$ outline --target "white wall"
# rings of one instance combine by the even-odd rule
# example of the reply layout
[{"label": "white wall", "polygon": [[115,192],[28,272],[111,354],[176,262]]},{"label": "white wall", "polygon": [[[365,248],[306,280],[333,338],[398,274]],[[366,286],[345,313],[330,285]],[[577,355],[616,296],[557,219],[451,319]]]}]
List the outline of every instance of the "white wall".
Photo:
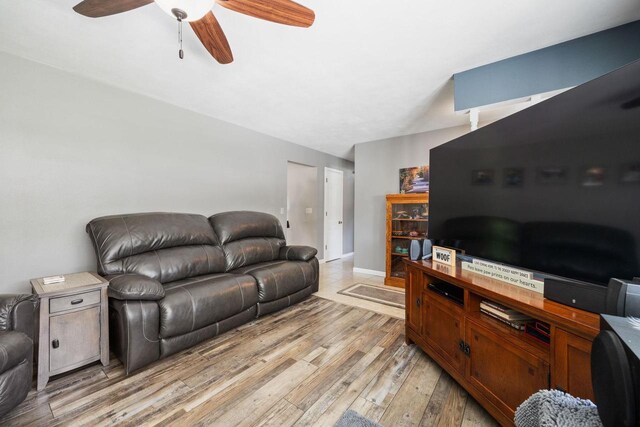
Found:
[{"label": "white wall", "polygon": [[323,241],[318,239],[318,217],[321,217],[318,207],[318,168],[291,162],[288,162],[287,187],[287,218],[291,227],[286,229],[287,243],[293,245],[306,245],[319,248],[324,245]]},{"label": "white wall", "polygon": [[356,177],[355,182],[355,199],[354,267],[364,269],[385,272],[385,220],[386,194],[397,194],[399,190],[399,169],[429,164],[429,149],[465,134],[469,131],[469,125],[452,128],[358,144],[355,147]]},{"label": "white wall", "polygon": [[[193,212],[208,215],[223,211],[239,209],[266,211],[285,221],[279,210],[286,207],[287,160],[315,166],[322,170],[325,166],[345,170],[345,176],[352,176],[353,163],[139,95],[134,94],[0,52],[0,293],[29,291],[29,278],[91,269],[95,271],[95,257],[84,228],[89,219],[103,215],[147,211]],[[353,180],[345,180],[345,218],[345,252],[352,252],[353,218]],[[318,193],[322,192],[322,179],[318,179]],[[320,217],[318,226],[321,234],[323,225]],[[322,245],[317,248],[322,259]]]}]

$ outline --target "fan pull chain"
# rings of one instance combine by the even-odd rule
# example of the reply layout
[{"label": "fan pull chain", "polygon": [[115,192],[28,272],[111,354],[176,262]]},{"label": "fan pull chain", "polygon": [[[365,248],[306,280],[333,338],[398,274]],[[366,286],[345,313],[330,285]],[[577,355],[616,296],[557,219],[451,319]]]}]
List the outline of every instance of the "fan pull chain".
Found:
[{"label": "fan pull chain", "polygon": [[180,18],[178,18],[178,33],[179,53],[179,58],[182,59],[184,58],[184,53],[182,47],[182,19]]}]

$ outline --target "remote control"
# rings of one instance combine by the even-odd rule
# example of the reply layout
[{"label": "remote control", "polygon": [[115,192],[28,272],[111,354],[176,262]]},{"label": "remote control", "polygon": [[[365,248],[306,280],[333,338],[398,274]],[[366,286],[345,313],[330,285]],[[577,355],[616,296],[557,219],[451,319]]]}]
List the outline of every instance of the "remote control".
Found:
[{"label": "remote control", "polygon": [[65,281],[65,277],[61,275],[57,275],[59,276],[54,276],[44,277],[43,279],[43,283],[46,285],[57,283],[60,283]]}]

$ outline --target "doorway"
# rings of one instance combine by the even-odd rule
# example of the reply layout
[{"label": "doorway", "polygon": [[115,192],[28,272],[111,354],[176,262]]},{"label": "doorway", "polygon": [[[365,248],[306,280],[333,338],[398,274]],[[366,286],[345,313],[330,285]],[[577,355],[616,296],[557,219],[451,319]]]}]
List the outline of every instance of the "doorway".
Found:
[{"label": "doorway", "polygon": [[287,162],[287,214],[286,235],[287,245],[304,245],[318,248],[318,211],[317,206],[318,184],[317,167],[291,162]]},{"label": "doorway", "polygon": [[343,171],[325,167],[324,204],[325,208],[324,231],[325,248],[324,255],[324,260],[328,262],[342,257],[343,251]]}]

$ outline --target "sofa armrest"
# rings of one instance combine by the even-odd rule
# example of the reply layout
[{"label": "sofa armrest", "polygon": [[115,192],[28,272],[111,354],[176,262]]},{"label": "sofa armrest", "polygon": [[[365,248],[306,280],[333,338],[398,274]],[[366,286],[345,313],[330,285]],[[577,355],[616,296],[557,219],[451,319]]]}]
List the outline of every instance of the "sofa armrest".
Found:
[{"label": "sofa armrest", "polygon": [[161,283],[154,279],[138,274],[124,274],[105,277],[109,280],[108,296],[120,300],[159,300],[165,297],[165,293],[164,288]]},{"label": "sofa armrest", "polygon": [[308,261],[317,255],[317,249],[307,246],[285,246],[280,249],[279,255],[279,259],[283,260],[302,261]]},{"label": "sofa armrest", "polygon": [[0,296],[0,330],[10,331],[13,330],[25,333],[29,337],[33,339],[34,333],[35,312],[39,301],[35,295],[25,294],[4,294]]}]

